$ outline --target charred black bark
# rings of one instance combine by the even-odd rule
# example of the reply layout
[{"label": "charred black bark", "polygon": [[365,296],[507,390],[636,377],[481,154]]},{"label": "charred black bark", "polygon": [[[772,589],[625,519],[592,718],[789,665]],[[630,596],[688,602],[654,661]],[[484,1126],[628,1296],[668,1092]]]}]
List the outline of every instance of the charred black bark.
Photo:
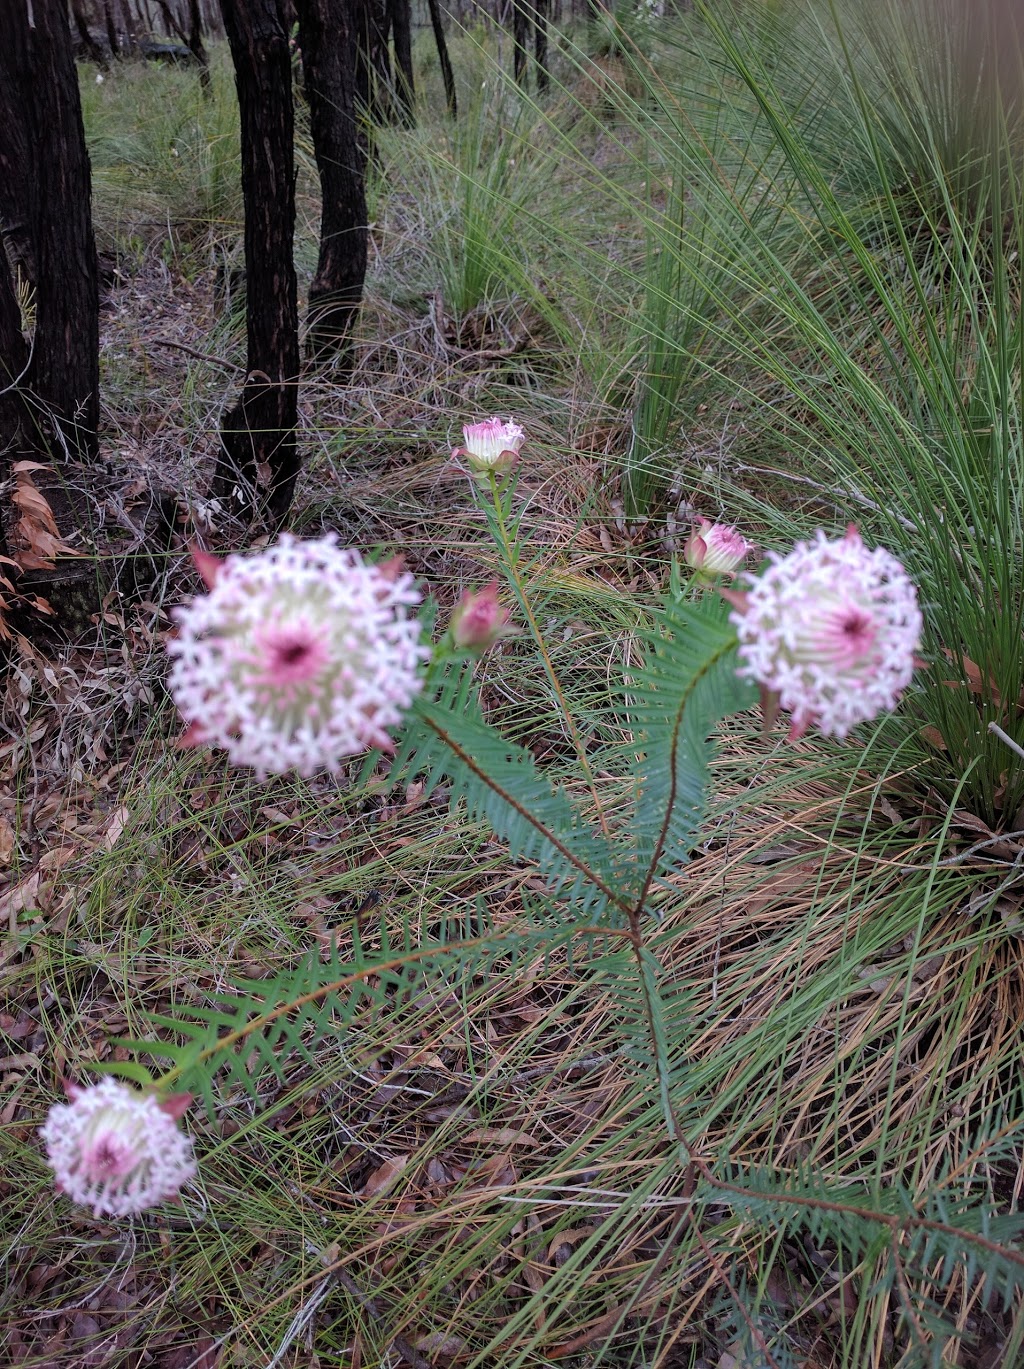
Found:
[{"label": "charred black bark", "polygon": [[438,0],[427,0],[445,90],[448,113],[452,119],[457,118],[457,96],[454,75],[447,47],[442,18]]},{"label": "charred black bark", "polygon": [[240,110],[247,310],[247,376],[241,397],[221,423],[222,450],[214,476],[212,492],[235,514],[249,521],[264,507],[275,524],[283,520],[290,505],[298,470],[296,435],[299,358],[296,280],[293,258],[295,195],[291,61],[287,29],[277,0],[221,0],[221,9],[233,59]]},{"label": "charred black bark", "polygon": [[318,266],[309,291],[308,349],[311,358],[320,362],[337,356],[341,378],[346,380],[352,366],[351,334],[361,302],[367,263],[367,210],[365,196],[365,152],[360,139],[356,115],[355,14],[349,0],[297,0],[305,88],[310,110],[311,128],[321,184],[322,210]]},{"label": "charred black bark", "polygon": [[134,53],[138,45],[138,36],[131,5],[128,0],[121,0],[118,7],[121,23],[123,24],[124,46],[128,53]]},{"label": "charred black bark", "polygon": [[115,58],[120,55],[121,49],[114,17],[111,0],[104,0],[103,9],[105,25],[111,56]]},{"label": "charred black bark", "polygon": [[356,39],[356,101],[370,123],[380,125],[394,122],[393,82],[388,41],[390,32],[391,14],[386,0],[352,0],[351,11]]},{"label": "charred black bark", "polygon": [[525,88],[527,77],[527,50],[526,46],[528,30],[527,0],[513,0],[514,77],[517,83]]},{"label": "charred black bark", "polygon": [[58,463],[66,457],[94,459],[97,451],[99,314],[96,252],[91,219],[91,181],[67,11],[62,0],[13,0],[0,7],[0,210],[9,229],[25,241],[35,293],[36,325],[30,367],[24,382],[41,404],[46,445]]},{"label": "charred black bark", "polygon": [[[17,302],[12,275],[4,256],[0,250],[0,485],[8,480],[12,459],[31,452],[31,416],[26,407],[19,387],[27,370],[29,356],[28,347],[21,330],[21,313]],[[0,518],[0,555],[9,556],[3,518]],[[4,568],[6,578],[10,578],[9,572]]]},{"label": "charred black bark", "polygon": [[538,91],[545,91],[549,85],[549,73],[547,63],[548,36],[547,27],[547,0],[513,0],[514,78],[521,86],[526,87],[528,78],[528,51],[527,46],[530,30],[533,29],[534,45],[534,56],[537,69],[536,79]]},{"label": "charred black bark", "polygon": [[177,37],[188,50],[192,59],[199,68],[200,84],[205,95],[210,95],[209,61],[202,38],[202,26],[199,0],[189,0],[189,20],[187,29],[172,8],[168,0],[156,0],[164,17],[166,29],[169,35]]},{"label": "charred black bark", "polygon": [[533,0],[535,32],[535,55],[537,88],[540,93],[548,89],[550,81],[548,65],[548,0]]},{"label": "charred black bark", "polygon": [[[0,256],[0,430],[0,449],[6,462],[27,458],[39,464],[30,477],[55,518],[60,539],[84,549],[90,525],[87,483],[81,467],[95,463],[98,445],[98,290],[96,253],[92,227],[90,174],[67,9],[64,0],[12,0],[0,6],[0,204],[8,250]],[[90,628],[91,615],[99,609],[96,569],[90,558],[56,560],[32,547],[11,547],[26,568],[19,588],[40,590],[51,604],[60,630],[72,637]],[[9,259],[15,261],[18,274],[34,286],[35,325],[30,349],[25,344]],[[13,509],[1,510],[9,527]]]},{"label": "charred black bark", "polygon": [[107,55],[97,42],[89,25],[88,19],[82,7],[82,0],[71,0],[72,15],[81,45],[80,51],[91,61],[104,69],[108,68],[108,62]]},{"label": "charred black bark", "polygon": [[208,56],[203,42],[202,19],[199,0],[189,0],[189,30],[185,41],[199,66],[199,76],[201,89],[208,98],[212,95]]},{"label": "charred black bark", "polygon": [[402,124],[410,128],[415,125],[415,93],[411,30],[411,9],[410,0],[387,0],[389,17],[394,46],[396,86]]}]

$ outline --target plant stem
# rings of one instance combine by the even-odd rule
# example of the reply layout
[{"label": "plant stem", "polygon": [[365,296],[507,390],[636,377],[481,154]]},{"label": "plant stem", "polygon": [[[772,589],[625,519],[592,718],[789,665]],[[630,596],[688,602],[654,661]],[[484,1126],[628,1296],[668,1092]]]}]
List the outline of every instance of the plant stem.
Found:
[{"label": "plant stem", "polygon": [[547,676],[553,690],[564,722],[593,801],[598,822],[604,836],[609,837],[610,833],[584,743],[577,728],[549,654],[540,628],[527,597],[524,583],[519,573],[518,554],[514,537],[509,533],[508,518],[514,486],[514,477],[500,485],[493,472],[489,474],[489,485],[493,504],[494,518],[490,520],[503,554],[507,574],[541,656]]}]

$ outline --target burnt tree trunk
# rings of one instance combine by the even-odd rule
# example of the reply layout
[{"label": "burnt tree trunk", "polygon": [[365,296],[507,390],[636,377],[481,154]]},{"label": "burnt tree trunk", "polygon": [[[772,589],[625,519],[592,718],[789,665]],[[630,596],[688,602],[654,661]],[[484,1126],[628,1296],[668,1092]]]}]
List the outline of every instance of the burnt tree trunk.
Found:
[{"label": "burnt tree trunk", "polygon": [[395,74],[401,121],[408,129],[415,125],[415,92],[411,29],[411,0],[387,0],[395,57]]},{"label": "burnt tree trunk", "polygon": [[117,58],[121,52],[120,45],[112,7],[111,0],[104,0],[103,8],[106,32],[112,58]]},{"label": "burnt tree trunk", "polygon": [[514,77],[517,83],[525,88],[527,79],[527,70],[528,58],[526,45],[528,30],[527,0],[513,0]]},{"label": "burnt tree trunk", "polygon": [[441,13],[438,0],[428,0],[429,12],[440,64],[446,97],[448,113],[454,119],[457,115],[457,98],[455,80],[446,41]]},{"label": "burnt tree trunk", "polygon": [[[10,253],[22,277],[34,285],[35,326],[30,350],[26,350],[8,257],[0,252],[0,368],[5,395],[0,400],[0,448],[7,460],[28,459],[38,464],[29,477],[53,515],[61,543],[89,533],[88,477],[81,468],[95,463],[98,445],[99,325],[97,262],[91,215],[91,182],[67,9],[64,0],[9,0],[0,6],[0,206]],[[95,565],[90,558],[61,558],[27,542],[9,548],[25,572],[20,588],[42,589],[56,614],[59,627],[72,637],[90,626],[90,616],[99,608]],[[2,510],[9,527],[14,522],[13,508]]]},{"label": "burnt tree trunk", "polygon": [[514,60],[514,75],[516,82],[525,89],[528,82],[528,38],[532,28],[534,41],[534,54],[537,71],[537,91],[545,91],[549,85],[549,73],[547,63],[548,47],[547,0],[512,0]]},{"label": "burnt tree trunk", "polygon": [[309,292],[308,350],[312,359],[322,361],[336,356],[343,381],[352,369],[351,334],[361,302],[367,263],[367,209],[365,195],[366,158],[356,119],[356,81],[354,12],[349,0],[297,0],[305,88],[310,110],[311,128],[321,185],[322,209],[318,265]]},{"label": "burnt tree trunk", "polygon": [[186,42],[199,67],[199,79],[202,92],[209,99],[212,95],[208,55],[203,42],[202,19],[199,0],[189,0],[189,27]]},{"label": "burnt tree trunk", "polygon": [[355,19],[356,43],[356,99],[370,123],[379,125],[395,122],[392,94],[393,85],[388,41],[391,17],[386,0],[356,0],[351,9]]},{"label": "burnt tree trunk", "polygon": [[0,211],[11,230],[19,230],[32,257],[29,268],[35,289],[36,328],[26,386],[40,402],[46,443],[53,457],[95,458],[97,452],[99,319],[97,265],[91,214],[91,181],[67,11],[62,0],[10,0],[0,7],[0,193]]},{"label": "burnt tree trunk", "polygon": [[170,0],[156,0],[163,15],[168,36],[175,37],[188,48],[194,58],[199,69],[200,85],[205,95],[210,96],[210,84],[209,61],[203,42],[199,0],[189,0],[188,30],[184,25],[184,19],[179,19],[171,6]]},{"label": "burnt tree trunk", "polygon": [[125,45],[128,52],[132,53],[136,51],[138,46],[138,35],[135,20],[129,0],[120,0],[120,12],[125,38]]},{"label": "burnt tree trunk", "polygon": [[535,54],[537,89],[541,92],[548,90],[550,79],[548,64],[548,0],[533,0],[533,14],[535,29]]},{"label": "burnt tree trunk", "polygon": [[280,523],[288,512],[298,471],[296,435],[299,358],[296,278],[293,257],[295,190],[291,57],[287,29],[277,0],[221,0],[222,13],[234,64],[240,110],[247,316],[247,376],[240,399],[222,421],[221,450],[211,490],[232,512],[249,521],[264,507],[274,523]]},{"label": "burnt tree trunk", "polygon": [[[31,451],[31,416],[24,403],[19,387],[27,369],[29,357],[28,347],[21,330],[21,315],[15,292],[13,278],[0,248],[0,484],[5,484],[9,477],[11,458]],[[3,518],[0,518],[0,556],[10,557]],[[0,565],[0,571],[9,582],[10,574],[6,567]]]},{"label": "burnt tree trunk", "polygon": [[88,55],[89,59],[104,69],[108,69],[108,58],[94,37],[87,18],[82,7],[82,0],[71,0],[72,15],[83,51]]}]

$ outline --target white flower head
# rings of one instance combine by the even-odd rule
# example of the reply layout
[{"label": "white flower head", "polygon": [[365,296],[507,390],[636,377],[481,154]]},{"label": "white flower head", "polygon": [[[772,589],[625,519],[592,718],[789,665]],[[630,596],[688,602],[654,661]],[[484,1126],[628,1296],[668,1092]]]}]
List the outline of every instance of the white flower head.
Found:
[{"label": "white flower head", "polygon": [[745,594],[723,592],[736,609],[730,616],[739,636],[740,673],[774,694],[792,716],[791,737],[799,736],[813,723],[823,734],[844,738],[853,727],[895,707],[915,668],[915,653],[924,626],[915,589],[901,564],[885,549],[867,550],[853,525],[843,538],[830,542],[820,529],[813,542],[799,542],[787,556],[770,553],[771,564]]},{"label": "white flower head", "polygon": [[195,1174],[191,1140],[177,1127],[177,1120],[192,1097],[180,1094],[161,1103],[153,1094],[145,1094],[107,1077],[89,1089],[66,1083],[69,1103],[53,1105],[41,1131],[58,1190],[92,1210],[94,1215],[124,1216],[144,1210],[176,1197],[182,1185]]},{"label": "white flower head", "polygon": [[394,563],[366,564],[357,550],[340,548],[333,533],[303,542],[285,533],[272,548],[248,557],[232,555],[221,562],[201,552],[195,558],[210,591],[174,611],[179,631],[167,648],[174,658],[168,687],[187,725],[185,744],[208,744],[224,748],[233,764],[253,766],[259,776],[290,771],[308,776],[321,767],[336,772],[344,759],[373,747],[390,748],[387,729],[399,724],[421,686],[419,670],[430,649],[420,641],[420,624],[406,612],[421,601],[412,578]]}]

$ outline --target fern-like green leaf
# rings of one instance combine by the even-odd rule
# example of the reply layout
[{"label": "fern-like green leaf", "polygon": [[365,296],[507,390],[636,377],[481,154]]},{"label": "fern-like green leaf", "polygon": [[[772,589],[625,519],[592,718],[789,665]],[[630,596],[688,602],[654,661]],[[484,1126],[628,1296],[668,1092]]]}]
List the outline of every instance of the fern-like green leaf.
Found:
[{"label": "fern-like green leaf", "polygon": [[650,887],[651,883],[688,859],[703,819],[712,746],[709,736],[718,720],[754,705],[757,690],[736,675],[735,634],[725,619],[724,609],[705,601],[699,607],[670,599],[645,637],[648,645],[648,661],[633,674],[629,687],[628,723],[633,733],[637,804],[631,835],[640,894]]},{"label": "fern-like green leaf", "polygon": [[486,820],[500,838],[507,842],[512,858],[534,861],[551,885],[551,896],[571,903],[581,918],[594,919],[613,906],[624,912],[628,903],[621,892],[624,870],[613,846],[576,808],[565,790],[543,774],[530,751],[503,738],[483,717],[469,670],[458,670],[443,681],[436,699],[419,699],[407,726],[405,744],[396,761],[396,771],[407,770],[423,775],[430,789],[447,777],[464,800],[471,817]]},{"label": "fern-like green leaf", "polygon": [[177,1016],[151,1014],[147,1020],[162,1034],[160,1039],[120,1041],[137,1055],[170,1062],[171,1068],[158,1080],[153,1080],[142,1064],[134,1061],[114,1067],[115,1072],[166,1089],[190,1091],[202,1097],[211,1116],[215,1113],[220,1095],[239,1089],[257,1098],[268,1076],[282,1083],[293,1060],[314,1063],[319,1046],[326,1040],[414,1001],[429,975],[442,975],[446,983],[493,972],[498,965],[507,974],[566,945],[579,928],[539,925],[491,931],[485,936],[450,942],[416,945],[409,927],[397,942],[380,927],[375,948],[365,949],[356,930],[344,960],[335,945],[325,959],[320,946],[287,970],[266,980],[240,980],[234,985],[236,992],[216,1007],[182,1004]]}]

